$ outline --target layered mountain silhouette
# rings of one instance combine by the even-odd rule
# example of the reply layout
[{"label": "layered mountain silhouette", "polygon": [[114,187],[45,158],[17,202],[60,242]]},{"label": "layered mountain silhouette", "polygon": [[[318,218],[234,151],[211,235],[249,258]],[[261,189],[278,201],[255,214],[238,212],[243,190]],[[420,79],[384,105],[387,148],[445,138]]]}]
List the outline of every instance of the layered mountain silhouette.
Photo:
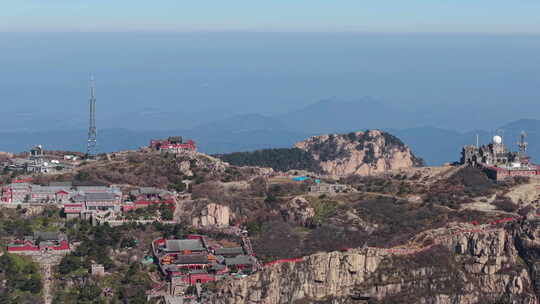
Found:
[{"label": "layered mountain silhouette", "polygon": [[[481,143],[488,143],[498,128],[503,133],[505,142],[512,150],[517,149],[516,143],[522,130],[528,133],[529,154],[540,163],[540,120],[532,119],[520,119],[489,130],[462,132],[451,129],[417,125],[417,124],[437,120],[437,115],[429,112],[411,113],[397,110],[371,98],[365,98],[359,101],[340,101],[324,100],[288,113],[272,116],[267,116],[254,113],[229,116],[225,119],[216,114],[217,119],[200,123],[189,128],[171,128],[163,130],[152,130],[152,124],[143,124],[149,130],[136,130],[125,128],[107,128],[98,130],[98,142],[100,151],[105,152],[138,148],[147,145],[150,139],[178,135],[195,140],[200,151],[211,154],[272,148],[290,147],[295,143],[311,136],[329,133],[344,133],[369,129],[382,129],[395,135],[408,145],[416,155],[424,159],[428,165],[437,165],[458,160],[461,147],[466,144],[475,144],[477,133]],[[86,130],[71,130],[63,127],[64,130],[0,132],[0,151],[18,152],[28,150],[32,145],[41,144],[51,150],[62,150],[85,151]],[[174,114],[169,112],[170,124],[174,125]]]}]

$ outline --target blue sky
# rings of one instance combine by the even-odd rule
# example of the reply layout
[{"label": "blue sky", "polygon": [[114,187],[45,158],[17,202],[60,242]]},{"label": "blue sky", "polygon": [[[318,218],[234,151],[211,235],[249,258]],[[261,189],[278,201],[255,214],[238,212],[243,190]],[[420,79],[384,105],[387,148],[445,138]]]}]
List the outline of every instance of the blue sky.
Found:
[{"label": "blue sky", "polygon": [[61,31],[233,31],[340,31],[367,32],[433,32],[480,33],[540,33],[540,1],[536,0],[393,0],[268,0],[264,1],[250,0],[197,0],[193,1],[173,0],[144,1],[138,0],[4,0],[0,5],[0,31],[7,32],[28,31],[32,32]]}]

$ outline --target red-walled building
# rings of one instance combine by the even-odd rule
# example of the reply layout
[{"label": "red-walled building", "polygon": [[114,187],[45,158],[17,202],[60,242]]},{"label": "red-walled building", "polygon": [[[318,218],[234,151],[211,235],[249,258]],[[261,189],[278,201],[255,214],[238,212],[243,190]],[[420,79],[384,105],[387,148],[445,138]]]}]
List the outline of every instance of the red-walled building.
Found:
[{"label": "red-walled building", "polygon": [[181,278],[183,279],[181,280],[191,285],[196,285],[197,283],[201,283],[203,284],[208,282],[215,281],[216,279],[215,275],[206,273],[191,273]]},{"label": "red-walled building", "polygon": [[175,281],[190,285],[194,285],[198,283],[205,283],[222,279],[232,275],[239,275],[248,274],[253,272],[258,261],[254,256],[246,255],[243,247],[223,248],[219,248],[214,250],[206,245],[208,241],[204,235],[190,234],[184,239],[157,239],[152,242],[152,250],[161,272],[173,285]]},{"label": "red-walled building", "polygon": [[33,253],[46,251],[59,252],[69,252],[70,248],[70,245],[65,235],[59,233],[43,232],[35,232],[33,236],[28,236],[21,240],[16,240],[11,243],[7,245],[7,251],[11,253],[31,254]]},{"label": "red-walled building", "polygon": [[196,145],[194,141],[190,140],[183,142],[182,137],[176,136],[165,139],[151,140],[149,146],[151,148],[154,150],[163,152],[178,153],[186,151],[196,151]]},{"label": "red-walled building", "polygon": [[503,180],[507,178],[520,176],[523,177],[531,177],[540,176],[540,167],[535,165],[530,165],[527,167],[519,167],[515,168],[507,167],[484,166],[484,170],[489,177],[493,179],[498,181]]}]

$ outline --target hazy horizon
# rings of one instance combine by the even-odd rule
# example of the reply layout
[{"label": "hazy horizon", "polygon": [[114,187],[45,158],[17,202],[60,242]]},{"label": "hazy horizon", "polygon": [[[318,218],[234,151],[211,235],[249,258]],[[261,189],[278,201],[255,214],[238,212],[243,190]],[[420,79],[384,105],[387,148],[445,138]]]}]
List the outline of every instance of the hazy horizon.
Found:
[{"label": "hazy horizon", "polygon": [[[3,50],[0,75],[0,93],[5,119],[0,125],[4,131],[76,128],[85,129],[87,121],[87,84],[89,72],[95,74],[97,82],[98,128],[154,129],[187,128],[198,124],[239,114],[254,113],[272,116],[300,109],[321,100],[356,101],[370,98],[409,115],[422,111],[422,120],[398,127],[429,125],[463,131],[474,129],[489,129],[520,118],[533,118],[529,113],[540,110],[537,101],[540,97],[540,38],[528,35],[436,35],[320,33],[1,33],[0,46]],[[50,119],[60,115],[62,120]]]}]

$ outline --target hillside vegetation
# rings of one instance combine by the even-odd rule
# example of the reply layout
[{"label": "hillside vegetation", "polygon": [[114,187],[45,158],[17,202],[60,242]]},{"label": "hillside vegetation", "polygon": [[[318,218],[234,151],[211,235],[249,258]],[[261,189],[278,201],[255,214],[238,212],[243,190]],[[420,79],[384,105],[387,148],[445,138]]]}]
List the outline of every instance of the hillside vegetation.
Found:
[{"label": "hillside vegetation", "polygon": [[423,161],[414,155],[408,147],[398,138],[386,132],[375,130],[371,130],[363,132],[353,132],[346,134],[331,134],[311,137],[301,142],[296,143],[294,148],[288,149],[269,149],[250,152],[243,152],[218,155],[221,159],[233,165],[242,166],[258,166],[269,167],[279,171],[298,170],[305,170],[317,173],[327,174],[340,177],[350,175],[369,175],[384,172],[388,170],[407,168],[423,165]]},{"label": "hillside vegetation", "polygon": [[283,148],[279,149],[273,149],[259,150],[251,152],[237,152],[228,154],[218,155],[218,157],[224,161],[236,166],[249,166],[268,167],[277,171],[300,170],[306,170],[312,172],[321,172],[321,167],[311,154],[297,148]]},{"label": "hillside vegetation", "polygon": [[5,254],[0,257],[0,303],[35,303],[39,302],[40,294],[42,287],[41,277],[38,265],[29,258],[10,254]]},{"label": "hillside vegetation", "polygon": [[216,158],[200,153],[192,153],[179,155],[169,154],[150,153],[146,151],[130,151],[110,154],[108,159],[104,157],[98,161],[83,163],[75,172],[61,175],[49,176],[35,176],[34,181],[41,184],[47,184],[51,181],[72,181],[76,184],[106,184],[113,184],[152,187],[180,191],[185,191],[184,180],[192,180],[196,185],[205,181],[214,180],[227,182],[243,180],[257,173],[257,168],[240,168],[228,165]]}]

